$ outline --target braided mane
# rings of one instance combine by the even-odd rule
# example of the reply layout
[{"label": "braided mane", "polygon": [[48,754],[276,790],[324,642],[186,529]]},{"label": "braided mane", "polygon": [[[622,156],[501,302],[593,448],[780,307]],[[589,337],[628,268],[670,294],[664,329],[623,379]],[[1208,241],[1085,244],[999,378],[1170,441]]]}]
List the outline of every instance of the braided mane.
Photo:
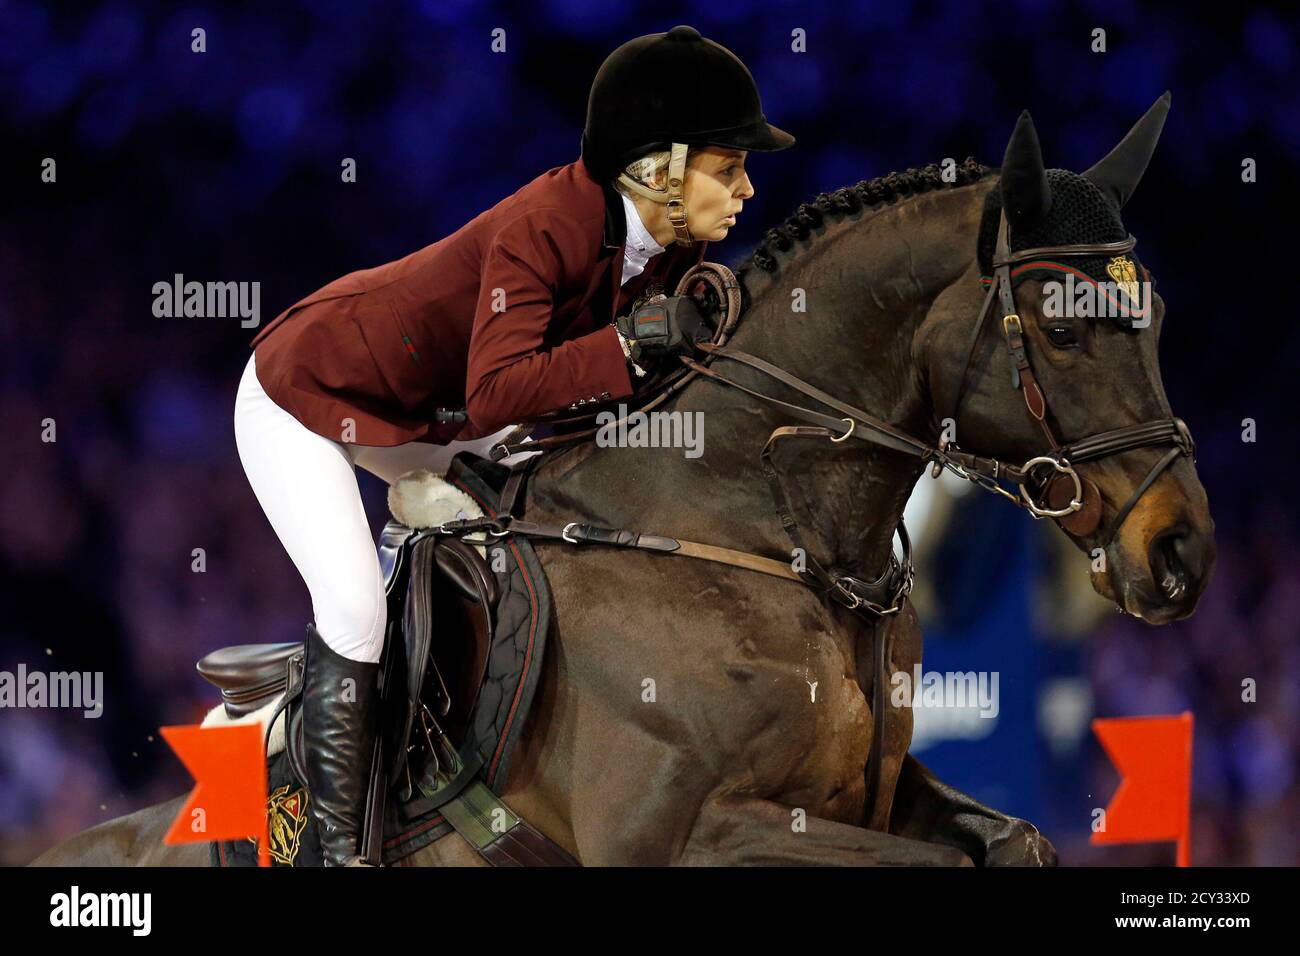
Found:
[{"label": "braided mane", "polygon": [[746,275],[756,268],[767,273],[774,273],[778,266],[778,253],[788,251],[796,240],[806,239],[813,229],[828,221],[836,221],[861,210],[872,210],[891,205],[903,199],[939,189],[961,187],[978,181],[995,171],[969,157],[955,167],[955,179],[951,182],[944,181],[941,166],[932,163],[922,168],[910,168],[900,173],[896,172],[818,195],[813,201],[801,204],[781,225],[769,229],[757,247],[734,271],[744,290]]}]

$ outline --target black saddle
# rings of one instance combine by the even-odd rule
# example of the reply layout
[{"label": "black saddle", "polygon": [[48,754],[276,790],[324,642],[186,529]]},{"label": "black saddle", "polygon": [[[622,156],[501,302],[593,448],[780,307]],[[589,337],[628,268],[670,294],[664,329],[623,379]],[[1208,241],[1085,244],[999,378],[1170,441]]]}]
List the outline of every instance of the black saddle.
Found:
[{"label": "black saddle", "polygon": [[[410,769],[410,756],[418,749],[422,758],[449,761],[463,740],[485,675],[498,597],[497,579],[475,546],[457,538],[443,537],[390,521],[382,533],[379,552],[388,606],[381,684],[381,719],[386,785],[398,787],[399,799],[410,798],[415,778]],[[233,645],[208,654],[197,665],[199,672],[220,690],[224,709],[231,718],[242,717],[285,695],[286,754],[296,776],[306,782],[300,711],[295,703],[302,679],[304,643]]]},{"label": "black saddle", "polygon": [[[575,859],[508,808],[500,798],[540,677],[551,616],[550,593],[541,564],[525,537],[490,543],[491,567],[474,544],[438,528],[413,529],[391,520],[380,537],[379,558],[384,577],[388,619],[380,665],[379,707],[381,727],[370,779],[361,850],[372,862],[394,863],[455,829],[491,865],[576,865]],[[238,719],[283,697],[267,728],[283,712],[286,747],[268,762],[268,782],[292,797],[307,790],[301,712],[304,647],[302,643],[232,646],[205,656],[197,669],[220,690],[226,714]],[[490,518],[512,473],[498,464],[462,453],[452,460],[446,479],[479,501]],[[256,865],[256,855],[241,840],[213,842],[213,865]],[[290,808],[290,823],[308,848],[315,833],[312,825]],[[483,827],[484,819],[507,819],[505,830]],[[267,812],[287,812],[272,800]],[[292,866],[297,850],[280,863]]]}]

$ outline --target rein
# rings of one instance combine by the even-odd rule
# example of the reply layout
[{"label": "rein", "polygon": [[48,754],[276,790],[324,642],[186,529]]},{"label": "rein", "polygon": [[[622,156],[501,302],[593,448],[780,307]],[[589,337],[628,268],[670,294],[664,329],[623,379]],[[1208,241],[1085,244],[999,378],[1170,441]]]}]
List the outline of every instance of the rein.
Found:
[{"label": "rein", "polygon": [[[1100,492],[1093,483],[1079,476],[1074,466],[1140,448],[1164,445],[1173,446],[1157,461],[1102,534],[1102,546],[1109,546],[1133,508],[1162,472],[1181,456],[1194,457],[1194,443],[1186,424],[1177,417],[1115,428],[1062,446],[1046,419],[1047,399],[1030,366],[1010,275],[1010,265],[1048,255],[1067,256],[1128,253],[1137,245],[1134,236],[1115,242],[1039,247],[1009,253],[1009,224],[1001,213],[994,278],[972,331],[952,416],[956,419],[979,338],[997,296],[1003,309],[1002,328],[1012,368],[1012,385],[1021,393],[1026,407],[1046,438],[1051,450],[1019,465],[964,452],[954,443],[928,444],[823,391],[767,361],[737,349],[702,342],[706,364],[684,356],[681,362],[695,373],[725,384],[817,426],[800,434],[826,437],[835,443],[855,439],[914,456],[932,465],[932,478],[945,469],[1026,509],[1033,518],[1055,518],[1071,533],[1082,537],[1097,529],[1101,511]],[[741,363],[839,413],[839,418],[763,393],[724,376],[706,363],[708,359],[724,358]],[[1010,493],[1000,482],[1006,480],[1017,486],[1018,494]],[[1045,505],[1035,500],[1035,493],[1045,494]],[[779,432],[770,437],[765,456]],[[1061,502],[1062,490],[1068,490],[1069,498]]]},{"label": "rein", "polygon": [[[782,481],[770,458],[777,442],[794,437],[827,437],[834,441],[838,420],[789,405],[738,385],[734,386],[789,409],[820,427],[781,427],[772,432],[760,456],[783,528],[803,558],[804,569],[796,570],[793,559],[784,561],[740,551],[662,535],[599,527],[575,521],[560,525],[540,525],[513,517],[513,508],[525,473],[540,455],[531,457],[513,471],[502,494],[501,515],[471,528],[456,521],[443,526],[449,534],[481,529],[496,537],[513,532],[575,544],[595,543],[695,557],[803,583],[849,609],[875,617],[894,615],[901,610],[913,584],[910,540],[901,520],[897,531],[902,547],[902,559],[891,553],[887,568],[872,582],[825,568],[805,547]],[[696,344],[710,356],[722,356],[757,363],[792,382],[801,381],[762,360],[734,349],[722,350],[740,318],[741,292],[733,271],[717,263],[699,263],[682,276],[676,293],[713,296],[722,314],[712,341]],[[707,366],[681,356],[682,367],[662,382],[649,400],[613,423],[527,442],[504,442],[491,449],[491,457],[498,461],[515,453],[546,452],[587,442],[604,428],[617,428],[638,413],[644,413],[664,403],[701,375],[730,383]],[[586,424],[592,421],[592,414],[546,420],[558,424]],[[816,394],[833,403],[838,400],[815,390]],[[914,441],[898,431],[901,440]]]}]

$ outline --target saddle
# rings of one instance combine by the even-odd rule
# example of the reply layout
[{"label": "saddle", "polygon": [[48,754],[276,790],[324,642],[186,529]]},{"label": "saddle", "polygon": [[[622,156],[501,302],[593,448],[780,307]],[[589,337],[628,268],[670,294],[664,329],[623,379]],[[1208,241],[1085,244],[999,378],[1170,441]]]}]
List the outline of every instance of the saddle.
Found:
[{"label": "saddle", "polygon": [[[373,862],[393,862],[455,828],[493,865],[576,865],[571,856],[511,812],[490,788],[503,786],[509,747],[517,738],[540,668],[534,665],[520,669],[510,662],[541,656],[538,636],[550,608],[533,600],[521,611],[515,591],[544,591],[544,578],[525,542],[507,572],[494,572],[477,545],[434,528],[414,529],[392,519],[382,531],[378,549],[389,613],[381,661],[379,751],[372,772],[362,851]],[[283,712],[285,768],[271,778],[305,790],[306,765],[300,704],[304,656],[304,642],[230,646],[210,653],[197,664],[199,672],[220,691],[225,716],[236,721],[281,701],[267,727]],[[491,493],[465,461],[453,461],[454,478],[487,502]],[[487,832],[477,822],[501,809],[511,824],[504,833]],[[504,719],[500,703],[506,691],[523,702]],[[527,634],[532,655],[513,653],[521,631]],[[494,648],[499,648],[497,663],[491,666]]]},{"label": "saddle", "polygon": [[[425,537],[393,520],[381,534],[379,551],[389,609],[387,644],[402,646],[402,660],[391,654],[383,684],[404,683],[405,696],[398,715],[396,739],[406,738],[422,705],[446,721],[444,727],[453,743],[461,742],[484,675],[498,594],[495,577],[475,548],[460,539]],[[201,675],[220,690],[225,713],[234,720],[261,709],[300,683],[304,642],[228,646],[207,655],[196,666]],[[302,737],[296,714],[291,717],[288,750],[292,762],[302,765]],[[390,770],[390,783],[405,769],[407,748],[398,748]],[[436,615],[439,634],[437,655],[431,654]],[[420,586],[403,588],[411,580]]]}]

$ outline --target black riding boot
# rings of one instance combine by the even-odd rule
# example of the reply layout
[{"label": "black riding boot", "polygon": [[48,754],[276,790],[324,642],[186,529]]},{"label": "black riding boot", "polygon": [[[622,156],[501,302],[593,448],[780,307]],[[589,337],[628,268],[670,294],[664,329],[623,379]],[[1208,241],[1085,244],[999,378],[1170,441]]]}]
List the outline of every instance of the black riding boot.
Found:
[{"label": "black riding boot", "polygon": [[329,647],[314,626],[308,626],[302,699],[302,726],[309,799],[318,828],[325,866],[341,866],[357,861],[370,771],[377,734],[378,663],[362,663],[343,657]]}]

